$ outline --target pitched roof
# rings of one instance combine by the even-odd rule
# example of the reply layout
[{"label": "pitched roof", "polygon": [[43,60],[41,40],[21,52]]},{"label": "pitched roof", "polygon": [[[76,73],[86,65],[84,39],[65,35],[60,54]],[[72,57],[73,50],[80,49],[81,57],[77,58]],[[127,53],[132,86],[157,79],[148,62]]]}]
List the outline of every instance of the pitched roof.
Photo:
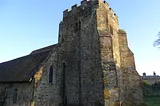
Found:
[{"label": "pitched roof", "polygon": [[[38,52],[31,53],[30,55],[29,55],[22,57],[6,62],[0,64],[0,82],[20,82],[24,81],[29,82],[30,78],[32,78],[33,75],[35,71],[39,68],[49,55],[55,46],[56,45],[53,45],[49,47],[51,49],[48,49],[44,51],[39,49],[40,50],[34,50]],[[49,48],[47,47],[45,47],[47,48]],[[43,49],[45,49],[44,47]]]},{"label": "pitched roof", "polygon": [[31,54],[34,54],[47,51],[52,49],[58,44],[53,44],[55,45],[52,45],[42,48],[32,51]]}]

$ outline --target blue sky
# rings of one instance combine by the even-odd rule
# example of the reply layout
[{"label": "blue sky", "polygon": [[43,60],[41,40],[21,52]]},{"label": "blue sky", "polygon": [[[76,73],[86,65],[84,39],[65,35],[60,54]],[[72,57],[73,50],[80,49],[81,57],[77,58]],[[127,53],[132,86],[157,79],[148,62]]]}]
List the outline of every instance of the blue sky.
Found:
[{"label": "blue sky", "polygon": [[[9,60],[29,54],[33,50],[53,44],[57,43],[58,29],[59,22],[62,20],[62,14],[64,10],[70,7],[75,4],[80,4],[80,0],[63,0],[65,1],[57,0],[0,0],[0,62],[8,61]],[[129,46],[135,55],[136,66],[138,71],[140,75],[145,71],[148,75],[152,75],[154,70],[160,76],[160,49],[153,47],[153,41],[157,38],[157,34],[160,30],[160,0],[153,0],[152,2],[149,0],[106,0],[112,8],[119,17],[120,28],[127,30]]]}]

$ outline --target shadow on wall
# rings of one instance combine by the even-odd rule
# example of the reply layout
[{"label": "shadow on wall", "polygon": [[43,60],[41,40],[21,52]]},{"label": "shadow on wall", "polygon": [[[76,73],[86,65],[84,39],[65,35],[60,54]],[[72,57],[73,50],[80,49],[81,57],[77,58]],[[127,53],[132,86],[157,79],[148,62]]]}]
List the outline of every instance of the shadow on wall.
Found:
[{"label": "shadow on wall", "polygon": [[5,106],[6,101],[7,97],[6,88],[5,89],[1,89],[0,98],[0,106]]}]

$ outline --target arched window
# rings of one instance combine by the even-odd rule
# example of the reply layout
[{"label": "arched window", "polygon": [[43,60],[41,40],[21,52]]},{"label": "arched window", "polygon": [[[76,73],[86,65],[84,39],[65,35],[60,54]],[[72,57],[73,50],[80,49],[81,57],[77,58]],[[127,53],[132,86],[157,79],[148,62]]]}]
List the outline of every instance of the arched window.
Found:
[{"label": "arched window", "polygon": [[50,66],[49,77],[49,83],[53,83],[53,66],[54,65]]},{"label": "arched window", "polygon": [[18,89],[16,89],[18,88],[14,89],[13,96],[13,103],[16,103],[17,101],[17,93]]}]

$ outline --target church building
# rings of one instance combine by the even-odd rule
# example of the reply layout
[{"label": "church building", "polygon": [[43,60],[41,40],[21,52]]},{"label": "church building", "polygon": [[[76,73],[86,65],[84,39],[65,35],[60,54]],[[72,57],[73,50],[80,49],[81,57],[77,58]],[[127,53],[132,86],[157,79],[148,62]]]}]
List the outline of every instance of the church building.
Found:
[{"label": "church building", "polygon": [[128,46],[127,33],[123,30],[119,28],[118,16],[114,13],[113,9],[109,7],[108,3],[106,1],[98,0],[82,0],[80,6],[74,4],[69,11],[67,8],[63,13],[63,18],[59,25],[58,43],[53,45],[32,51],[31,53],[25,56],[11,60],[6,62],[0,63],[0,106],[142,106],[143,100],[141,85],[141,78],[137,72],[135,66],[134,55]]}]

